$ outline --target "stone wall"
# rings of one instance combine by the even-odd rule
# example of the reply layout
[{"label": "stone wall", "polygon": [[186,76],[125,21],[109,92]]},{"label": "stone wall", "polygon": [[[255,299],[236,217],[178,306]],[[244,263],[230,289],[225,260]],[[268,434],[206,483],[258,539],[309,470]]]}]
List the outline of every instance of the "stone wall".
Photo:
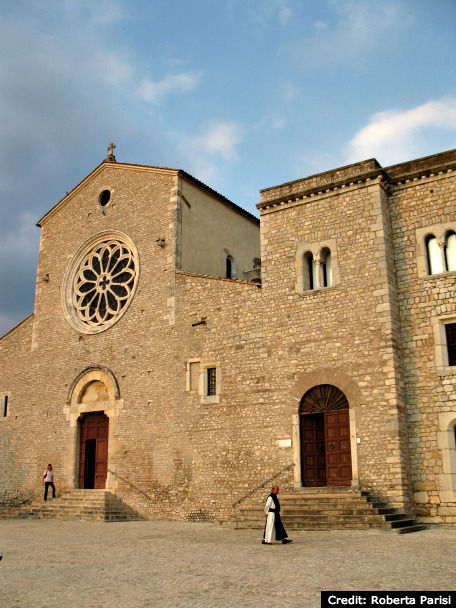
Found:
[{"label": "stone wall", "polygon": [[[32,331],[32,345],[27,357],[16,357],[14,374],[0,365],[5,376],[0,383],[11,391],[11,413],[20,432],[15,432],[14,445],[16,456],[13,466],[29,472],[20,478],[25,492],[40,491],[41,474],[48,462],[54,463],[57,489],[69,488],[76,483],[77,453],[77,417],[79,412],[98,410],[113,412],[110,420],[109,467],[146,493],[161,496],[161,503],[145,500],[151,512],[160,513],[171,501],[175,485],[173,453],[170,431],[172,421],[173,331],[170,323],[173,313],[175,226],[174,222],[177,200],[177,181],[175,173],[127,169],[114,164],[104,164],[53,213],[43,220],[37,280],[35,313],[27,328]],[[79,332],[69,325],[63,310],[61,292],[67,268],[78,248],[96,233],[118,229],[134,241],[139,253],[140,275],[136,293],[126,314],[106,331],[92,335]],[[87,368],[109,369],[118,382],[120,395],[114,403],[76,404],[70,407],[72,382]],[[109,475],[107,487],[122,492],[126,486],[133,498],[143,501],[144,495],[135,492],[114,475]],[[0,472],[2,488],[10,475],[11,462],[2,450]],[[103,208],[98,204],[98,193],[107,188],[112,192],[111,202]],[[9,343],[7,338],[1,342],[2,359]],[[167,241],[163,249],[155,241],[164,237]],[[18,349],[24,349],[27,343],[17,338]]]},{"label": "stone wall", "polygon": [[[47,463],[53,462],[58,490],[78,486],[79,416],[103,410],[109,418],[108,487],[146,517],[227,521],[234,515],[233,503],[294,462],[278,479],[285,490],[300,486],[299,402],[309,388],[329,383],[343,391],[349,403],[353,483],[406,510],[434,522],[456,523],[456,373],[442,364],[441,323],[456,319],[455,272],[426,275],[422,240],[428,226],[446,231],[456,220],[453,152],[383,169],[374,159],[263,191],[260,204],[262,285],[204,275],[204,259],[214,254],[220,269],[210,267],[211,274],[222,273],[223,250],[233,246],[207,240],[204,258],[191,255],[211,226],[194,226],[182,217],[183,177],[180,171],[104,162],[43,218],[34,314],[0,340],[0,396],[9,395],[8,417],[0,418],[0,499],[4,509],[41,492],[41,476]],[[107,330],[97,333],[78,331],[65,311],[65,277],[82,245],[100,233],[126,234],[138,251],[139,277],[136,293],[124,315]],[[303,273],[302,255],[309,249],[321,264],[318,252],[327,246],[331,249],[334,284],[309,290],[299,273]],[[236,225],[236,211],[205,187],[198,213],[205,218],[212,208],[224,212],[211,218],[220,227],[227,212],[231,229]],[[257,224],[240,212],[242,255],[247,261],[257,250]],[[104,384],[100,399],[87,398],[86,388],[91,381]],[[216,368],[216,392],[206,394],[207,368]],[[98,194],[109,189],[110,202],[101,207]],[[268,489],[261,489],[245,502],[259,501]],[[199,186],[194,184],[185,191],[194,201]]]},{"label": "stone wall", "polygon": [[[298,412],[299,401],[305,391],[317,384],[334,383],[334,372],[356,387],[350,405],[352,416],[352,455],[358,469],[358,483],[395,505],[411,510],[407,461],[407,448],[403,397],[400,384],[400,356],[395,335],[398,323],[397,308],[394,303],[396,290],[388,222],[387,200],[380,179],[357,183],[277,207],[266,207],[260,202],[262,234],[262,267],[265,340],[265,378],[269,388],[268,411],[273,412],[272,428],[281,428],[291,438],[292,419]],[[296,253],[301,243],[325,242],[335,240],[339,282],[331,287],[300,292],[296,291]]]},{"label": "stone wall", "polygon": [[451,224],[456,228],[456,183],[453,171],[442,173],[428,161],[427,165],[419,165],[423,172],[421,177],[406,181],[398,175],[390,201],[398,285],[401,325],[400,341],[402,346],[408,415],[411,468],[418,514],[429,521],[437,522],[456,523],[456,478],[453,470],[456,459],[454,448],[454,426],[456,419],[456,369],[439,370],[436,356],[435,321],[452,315],[456,318],[456,273],[442,273],[438,275],[421,275],[418,268],[420,238],[425,228]]},{"label": "stone wall", "polygon": [[177,262],[177,269],[189,272],[224,277],[226,276],[226,259],[229,255],[232,259],[232,278],[245,279],[244,273],[252,271],[254,267],[254,259],[260,257],[259,221],[245,212],[242,216],[238,210],[182,177],[180,184],[178,235],[179,256]]},{"label": "stone wall", "polygon": [[[274,449],[274,435],[271,431],[271,414],[265,408],[267,385],[263,370],[264,360],[262,307],[261,289],[253,284],[239,281],[178,273],[176,288],[176,362],[175,391],[176,431],[181,438],[185,499],[181,506],[182,515],[188,519],[193,511],[205,511],[208,517],[226,519],[232,514],[232,503],[278,470],[281,466]],[[190,391],[185,377],[188,361],[200,361],[201,371],[206,363],[216,366],[221,382],[218,400],[207,399],[200,387]]]},{"label": "stone wall", "polygon": [[[33,320],[33,315],[26,319],[11,331],[5,335],[0,343],[0,398],[2,405],[4,397],[8,396],[8,409],[6,417],[0,417],[0,444],[1,474],[0,491],[0,510],[7,510],[11,507],[31,499],[33,493],[33,489],[39,478],[39,473],[36,469],[36,450],[34,444],[24,444],[22,437],[24,426],[24,421],[18,410],[21,404],[26,403],[29,399],[30,383],[37,382],[38,378],[34,372],[31,354],[31,332]],[[30,429],[27,433],[27,440],[32,436],[39,436],[46,422],[44,416],[32,410],[30,414],[29,425]],[[47,462],[42,466],[44,472]]]}]

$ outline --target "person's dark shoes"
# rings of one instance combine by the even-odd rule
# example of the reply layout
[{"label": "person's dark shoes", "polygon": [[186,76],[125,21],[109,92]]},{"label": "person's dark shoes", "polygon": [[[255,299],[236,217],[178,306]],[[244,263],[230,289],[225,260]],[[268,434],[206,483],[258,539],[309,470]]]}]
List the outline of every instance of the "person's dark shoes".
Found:
[{"label": "person's dark shoes", "polygon": [[266,542],[263,538],[262,543],[263,544],[271,545],[273,543],[270,543]]},{"label": "person's dark shoes", "polygon": [[282,539],[282,544],[288,544],[294,542],[290,539],[284,539],[283,541]]}]

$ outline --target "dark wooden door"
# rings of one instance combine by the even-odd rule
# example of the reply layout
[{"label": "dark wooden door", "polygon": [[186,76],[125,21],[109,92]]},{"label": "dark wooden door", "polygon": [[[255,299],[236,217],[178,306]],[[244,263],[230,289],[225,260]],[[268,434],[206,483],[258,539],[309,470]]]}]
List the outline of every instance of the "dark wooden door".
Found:
[{"label": "dark wooden door", "polygon": [[321,486],[326,484],[325,440],[324,429],[324,414],[311,414],[309,415],[301,415],[300,425],[301,441],[301,466],[302,482],[304,486]]},{"label": "dark wooden door", "polygon": [[327,485],[338,486],[350,485],[352,476],[351,459],[350,431],[349,424],[349,409],[343,409],[325,413],[324,425],[325,429],[326,474]]},{"label": "dark wooden door", "polygon": [[109,418],[102,412],[86,414],[81,423],[80,436],[79,480],[79,488],[88,488],[105,489],[107,470]]}]

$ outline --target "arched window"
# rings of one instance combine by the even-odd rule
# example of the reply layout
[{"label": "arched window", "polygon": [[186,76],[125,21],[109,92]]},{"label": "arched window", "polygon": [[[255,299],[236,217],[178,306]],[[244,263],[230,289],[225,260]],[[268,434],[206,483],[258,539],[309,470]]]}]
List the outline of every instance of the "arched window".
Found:
[{"label": "arched window", "polygon": [[232,264],[233,260],[232,256],[228,255],[226,259],[226,270],[225,274],[226,278],[232,278]]},{"label": "arched window", "polygon": [[329,248],[324,248],[321,253],[322,265],[322,275],[323,287],[328,287],[332,286],[332,275],[331,256],[331,252]]},{"label": "arched window", "polygon": [[442,262],[442,258],[439,246],[437,240],[434,235],[429,235],[426,239],[426,248],[427,254],[428,270],[429,274],[436,274],[440,273],[444,271]]},{"label": "arched window", "polygon": [[313,258],[313,253],[309,251],[304,254],[303,274],[304,273],[303,279],[303,284],[304,290],[312,290],[316,288],[316,264]]},{"label": "arched window", "polygon": [[447,233],[445,240],[445,255],[446,267],[447,271],[451,271],[456,270],[456,234],[453,230]]}]

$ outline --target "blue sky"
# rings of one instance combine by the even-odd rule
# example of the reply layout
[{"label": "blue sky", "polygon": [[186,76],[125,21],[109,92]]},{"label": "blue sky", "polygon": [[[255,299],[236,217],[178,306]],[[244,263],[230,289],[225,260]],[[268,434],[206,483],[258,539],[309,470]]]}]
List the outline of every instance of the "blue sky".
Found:
[{"label": "blue sky", "polygon": [[0,335],[32,312],[39,230],[34,223],[104,158],[108,142],[115,141],[117,161],[183,168],[255,214],[259,189],[374,156],[384,166],[456,147],[456,82],[454,64],[456,53],[456,2],[452,0],[407,0],[399,1],[343,0],[1,0],[0,11]]}]

